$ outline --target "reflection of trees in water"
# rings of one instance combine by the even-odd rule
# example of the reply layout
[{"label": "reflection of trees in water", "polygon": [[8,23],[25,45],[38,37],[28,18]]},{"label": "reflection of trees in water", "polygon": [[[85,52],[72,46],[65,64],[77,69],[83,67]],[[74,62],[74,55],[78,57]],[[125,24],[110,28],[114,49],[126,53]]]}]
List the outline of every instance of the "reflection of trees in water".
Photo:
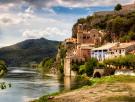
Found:
[{"label": "reflection of trees in water", "polygon": [[7,68],[5,62],[1,60],[0,61],[0,77],[1,77],[7,72]]},{"label": "reflection of trees in water", "polygon": [[76,89],[85,85],[91,85],[90,81],[85,77],[79,76],[75,76],[77,77],[64,77],[64,84],[65,90],[71,90]]}]

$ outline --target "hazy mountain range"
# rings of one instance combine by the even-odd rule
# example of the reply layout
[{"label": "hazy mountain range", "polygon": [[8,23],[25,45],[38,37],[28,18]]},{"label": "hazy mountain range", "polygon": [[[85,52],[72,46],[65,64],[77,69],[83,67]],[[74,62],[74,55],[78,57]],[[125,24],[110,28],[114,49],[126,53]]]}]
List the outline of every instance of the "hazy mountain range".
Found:
[{"label": "hazy mountain range", "polygon": [[39,62],[44,58],[47,57],[51,57],[55,55],[57,51],[57,46],[58,48],[59,43],[58,41],[54,41],[48,40],[44,38],[39,38],[41,39],[31,39],[20,42],[14,45],[9,46],[1,48],[0,49],[0,59],[2,59],[6,61],[9,66],[24,66],[29,64],[29,63],[34,61]]}]

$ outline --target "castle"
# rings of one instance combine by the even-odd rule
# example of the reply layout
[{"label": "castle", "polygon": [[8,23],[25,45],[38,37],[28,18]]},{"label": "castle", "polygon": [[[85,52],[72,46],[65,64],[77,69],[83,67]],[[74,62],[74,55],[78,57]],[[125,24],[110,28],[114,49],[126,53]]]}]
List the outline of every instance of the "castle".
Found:
[{"label": "castle", "polygon": [[100,30],[95,29],[87,30],[85,29],[85,25],[81,24],[80,23],[77,27],[77,38],[71,38],[65,39],[66,46],[70,45],[70,48],[72,44],[72,49],[68,50],[67,49],[66,57],[64,63],[64,71],[66,76],[73,76],[76,74],[72,71],[71,70],[71,66],[70,66],[73,61],[84,61],[91,56],[91,49],[95,47],[96,46],[97,46],[101,45],[102,39],[102,38],[105,34],[106,33]]},{"label": "castle", "polygon": [[[101,47],[102,43],[103,37],[107,33],[102,30],[94,29],[85,29],[87,28],[85,24],[78,24],[77,27],[77,31],[76,33],[77,37],[75,38],[71,38],[65,39],[65,43],[66,47],[67,47],[71,48],[67,50],[66,57],[64,60],[64,75],[67,76],[74,76],[77,74],[72,70],[71,66],[72,62],[79,61],[84,61],[89,58],[91,57],[95,57],[96,58],[100,61],[103,61],[105,59],[113,56],[114,57],[121,56],[125,55],[130,52],[131,52],[132,54],[135,49],[135,43],[123,43],[119,44],[119,42],[115,43],[106,44],[102,46]],[[131,4],[122,6],[122,10],[118,11],[107,11],[97,12],[93,15],[97,15],[104,16],[109,14],[113,14],[117,13],[120,14],[132,12],[134,9],[135,11],[135,3],[133,4]],[[97,47],[99,48],[96,48]]]}]

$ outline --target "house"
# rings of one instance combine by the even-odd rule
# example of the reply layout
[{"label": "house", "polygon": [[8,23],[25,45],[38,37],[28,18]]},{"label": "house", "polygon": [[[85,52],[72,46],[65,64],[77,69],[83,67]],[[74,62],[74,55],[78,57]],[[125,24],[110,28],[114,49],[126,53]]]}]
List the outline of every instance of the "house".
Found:
[{"label": "house", "polygon": [[101,45],[102,37],[105,33],[104,32],[100,30],[94,29],[89,30],[85,29],[85,25],[79,24],[77,28],[77,43],[80,44],[90,44]]},{"label": "house", "polygon": [[80,44],[82,45],[78,45],[77,48],[77,56],[81,57],[86,59],[90,57],[91,49],[94,48],[94,44]]},{"label": "house", "polygon": [[64,42],[69,43],[77,43],[77,39],[75,38],[68,38],[64,40],[66,41]]},{"label": "house", "polygon": [[130,52],[133,52],[131,51],[135,50],[135,42],[131,42],[127,43],[117,43],[115,46],[114,45],[108,53],[109,53],[109,58],[115,57],[124,56]]},{"label": "house", "polygon": [[100,47],[92,49],[91,52],[91,57],[97,58],[97,60],[102,61],[106,59],[117,57],[122,56],[124,56],[130,52],[134,50],[135,50],[135,42],[126,43],[122,43],[116,42],[118,43],[108,43]]},{"label": "house", "polygon": [[91,52],[91,57],[93,57],[97,59],[98,61],[102,61],[106,59],[110,56],[108,52],[110,52],[111,48],[115,46],[117,43],[108,43],[100,47],[92,49]]}]

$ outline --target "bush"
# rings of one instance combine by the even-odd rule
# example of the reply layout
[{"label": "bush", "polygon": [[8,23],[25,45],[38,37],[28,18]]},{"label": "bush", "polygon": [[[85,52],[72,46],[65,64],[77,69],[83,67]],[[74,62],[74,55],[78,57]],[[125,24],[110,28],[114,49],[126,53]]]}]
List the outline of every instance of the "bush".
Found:
[{"label": "bush", "polygon": [[79,69],[79,74],[81,74],[81,75],[86,73],[86,70],[85,65],[81,65]]},{"label": "bush", "polygon": [[98,62],[97,59],[93,58],[92,58],[88,59],[88,60],[85,64],[86,72],[87,76],[91,76],[93,73],[94,69],[97,65]]},{"label": "bush", "polygon": [[52,58],[45,58],[44,60],[40,62],[39,67],[39,71],[43,73],[47,72],[52,68],[54,61],[54,59]]}]

